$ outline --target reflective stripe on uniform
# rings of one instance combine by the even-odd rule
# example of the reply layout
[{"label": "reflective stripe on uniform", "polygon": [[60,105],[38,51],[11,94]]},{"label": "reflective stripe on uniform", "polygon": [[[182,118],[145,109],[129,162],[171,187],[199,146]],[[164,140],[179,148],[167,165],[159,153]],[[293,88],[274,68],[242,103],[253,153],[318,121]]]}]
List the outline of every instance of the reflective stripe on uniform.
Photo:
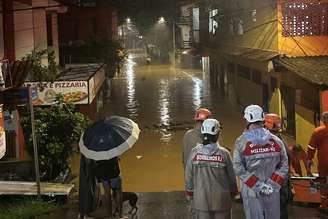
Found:
[{"label": "reflective stripe on uniform", "polygon": [[193,196],[193,191],[187,190],[185,192],[186,196]]},{"label": "reflective stripe on uniform", "polygon": [[283,185],[284,181],[284,177],[283,177],[275,172],[274,172],[270,178],[272,178],[270,179],[277,183],[281,186]]},{"label": "reflective stripe on uniform", "polygon": [[260,179],[254,175],[253,175],[247,179],[245,183],[248,187],[252,188],[256,183],[256,182]]}]

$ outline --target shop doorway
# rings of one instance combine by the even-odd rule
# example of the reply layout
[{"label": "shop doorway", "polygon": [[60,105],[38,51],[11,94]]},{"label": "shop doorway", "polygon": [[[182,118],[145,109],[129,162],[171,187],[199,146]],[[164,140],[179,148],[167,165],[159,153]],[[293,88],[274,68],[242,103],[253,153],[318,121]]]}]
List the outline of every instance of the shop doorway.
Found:
[{"label": "shop doorway", "polygon": [[293,136],[295,136],[296,132],[295,123],[295,89],[287,86],[282,85],[281,89],[282,101],[283,101],[282,108],[282,112],[283,128],[287,133]]},{"label": "shop doorway", "polygon": [[264,112],[268,113],[269,111],[269,88],[267,84],[262,84],[262,98],[263,108]]}]

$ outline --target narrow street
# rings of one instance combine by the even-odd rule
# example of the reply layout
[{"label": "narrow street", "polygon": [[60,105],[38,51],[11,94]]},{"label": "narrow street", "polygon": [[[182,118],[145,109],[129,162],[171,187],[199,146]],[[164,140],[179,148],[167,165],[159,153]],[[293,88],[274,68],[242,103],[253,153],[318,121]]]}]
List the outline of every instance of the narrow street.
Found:
[{"label": "narrow street", "polygon": [[[123,71],[111,81],[111,94],[104,104],[104,109],[101,116],[120,115],[129,117],[138,123],[142,131],[136,145],[121,157],[123,185],[123,191],[137,192],[139,197],[137,214],[128,218],[151,219],[155,218],[164,219],[188,218],[188,207],[184,195],[184,184],[182,163],[181,159],[182,139],[185,131],[193,126],[193,116],[194,110],[200,107],[208,107],[213,113],[215,118],[219,119],[223,124],[224,129],[220,141],[221,145],[233,150],[235,138],[242,132],[244,122],[238,107],[224,101],[216,89],[211,88],[207,75],[200,70],[180,69],[175,69],[168,65],[145,65],[144,55],[130,54]],[[317,218],[316,208],[296,206],[289,207],[290,218],[305,219],[313,219]],[[44,216],[38,219],[76,218],[78,214],[77,201],[72,204],[50,215]],[[243,207],[241,202],[235,202],[233,206],[233,219],[243,218]],[[77,172],[79,161],[78,156],[73,159],[73,168]],[[101,218],[106,214],[103,209],[95,214]],[[124,205],[125,213],[131,209],[127,201]]]},{"label": "narrow street", "polygon": [[[181,158],[182,140],[185,131],[193,126],[193,115],[196,108],[205,107],[211,110],[215,117],[223,123],[223,134],[220,140],[221,145],[233,150],[235,140],[243,130],[244,124],[241,114],[241,109],[225,101],[218,91],[209,84],[209,75],[200,70],[184,69],[176,69],[168,65],[145,65],[145,60],[142,54],[130,54],[124,71],[112,81],[111,96],[109,101],[105,103],[103,116],[116,115],[128,116],[138,123],[142,130],[139,140],[133,149],[124,154],[121,159],[123,183],[123,190],[137,192],[139,196],[139,207],[138,218],[143,219],[159,218],[164,219],[188,218],[188,210],[184,196],[184,184],[182,162]],[[307,219],[317,218],[315,208],[292,206],[290,210],[290,218]],[[233,219],[243,218],[243,207],[241,203],[235,203],[233,210]],[[129,207],[126,202],[127,212]]]},{"label": "narrow street", "polygon": [[180,191],[184,190],[183,179],[183,173],[181,155],[182,139],[185,131],[193,126],[193,117],[195,109],[202,107],[207,107],[214,113],[214,117],[218,119],[223,123],[224,131],[221,141],[222,145],[232,149],[235,138],[241,133],[243,125],[240,114],[237,109],[224,102],[218,93],[212,90],[208,82],[207,75],[199,70],[175,69],[168,65],[146,65],[142,55],[130,54],[125,71],[112,81],[111,98],[105,105],[103,116],[118,115],[126,116],[137,122],[142,130],[140,138],[134,148],[124,155],[121,162],[123,169],[122,177],[123,175],[124,188],[126,191],[149,192]]},{"label": "narrow street", "polygon": [[[288,218],[313,219],[328,216],[328,63],[328,0],[290,0],[286,1],[256,0],[53,0],[0,0],[0,166],[0,195],[0,219],[12,218],[62,219],[81,218],[104,218],[117,219],[122,203],[115,189],[122,185],[124,217],[144,219],[188,219],[191,211],[187,198],[193,199],[193,210],[221,210],[230,207],[230,194],[242,190],[232,203],[232,219],[245,218],[245,214],[268,217],[267,204],[278,208],[268,209],[275,214],[285,214],[288,206]],[[202,135],[195,130],[185,140],[188,150],[199,137],[206,146],[195,151],[190,169],[183,166],[183,140],[186,132],[195,126],[194,118],[202,122]],[[219,149],[212,143],[217,141],[233,155],[234,149],[236,155],[233,164],[229,161],[227,151]],[[239,176],[236,189],[232,172]],[[137,196],[138,211],[133,215],[134,205]],[[246,210],[243,206],[242,200],[250,202]],[[240,141],[235,151],[235,141],[242,134]],[[206,120],[210,114],[218,121]],[[266,132],[279,136],[282,142]],[[287,206],[279,212],[279,204]],[[288,172],[290,183],[284,181]],[[288,149],[286,157],[283,145]],[[256,129],[263,126],[268,130]],[[185,187],[185,174],[188,182]]]}]

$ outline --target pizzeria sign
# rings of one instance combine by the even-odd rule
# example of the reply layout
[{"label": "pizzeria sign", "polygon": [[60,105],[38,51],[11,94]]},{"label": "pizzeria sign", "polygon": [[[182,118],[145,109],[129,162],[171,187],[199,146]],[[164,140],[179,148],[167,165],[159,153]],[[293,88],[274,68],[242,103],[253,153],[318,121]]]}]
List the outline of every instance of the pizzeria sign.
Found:
[{"label": "pizzeria sign", "polygon": [[51,105],[55,103],[56,98],[57,94],[62,94],[65,102],[71,102],[75,104],[89,104],[88,85],[89,87],[88,81],[55,81],[53,82],[42,82],[42,85],[38,82],[26,82],[24,86],[36,86],[38,90],[38,98],[33,101],[34,105]]}]

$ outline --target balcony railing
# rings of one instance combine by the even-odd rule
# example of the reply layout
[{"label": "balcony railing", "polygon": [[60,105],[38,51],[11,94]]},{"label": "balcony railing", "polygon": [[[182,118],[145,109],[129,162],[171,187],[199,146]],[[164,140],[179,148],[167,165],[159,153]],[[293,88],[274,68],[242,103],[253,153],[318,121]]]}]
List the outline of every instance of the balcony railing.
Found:
[{"label": "balcony railing", "polygon": [[191,48],[191,44],[190,41],[183,41],[182,44],[183,49],[187,49]]},{"label": "balcony railing", "polygon": [[192,16],[181,16],[178,22],[180,24],[191,25],[192,23]]}]

